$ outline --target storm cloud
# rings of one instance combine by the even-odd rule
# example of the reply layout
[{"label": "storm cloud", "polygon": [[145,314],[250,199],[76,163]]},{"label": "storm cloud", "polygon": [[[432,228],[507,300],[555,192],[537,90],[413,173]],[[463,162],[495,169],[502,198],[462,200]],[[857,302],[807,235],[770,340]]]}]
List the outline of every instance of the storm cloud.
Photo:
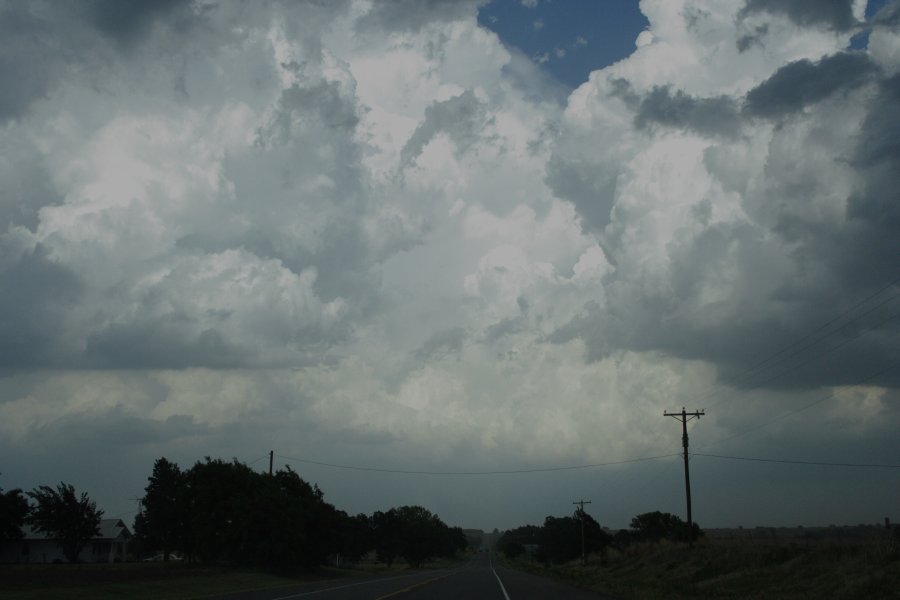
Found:
[{"label": "storm cloud", "polygon": [[[868,47],[849,49],[866,8],[859,2],[646,0],[640,4],[650,23],[628,58],[595,71],[571,92],[478,23],[479,2],[98,2],[0,4],[0,404],[3,487],[28,487],[63,479],[90,488],[110,514],[132,510],[154,459],[163,455],[186,464],[207,455],[254,461],[272,449],[300,460],[418,470],[494,470],[607,462],[678,452],[679,439],[661,411],[700,402],[711,409],[697,440],[745,451],[841,452],[878,462],[896,455],[898,334],[900,35],[889,6],[868,23]],[[337,506],[353,513],[422,502],[453,524],[510,527],[568,509],[572,490],[596,491],[603,524],[623,525],[641,509],[679,511],[666,464],[475,485],[340,473],[303,463]],[[769,417],[822,401],[816,421],[781,419],[757,437],[746,433]],[[847,490],[808,518],[859,521],[869,515],[847,510]],[[739,507],[698,503],[698,511],[723,524],[735,524]],[[882,510],[894,493],[873,478],[864,510]],[[784,500],[786,519],[805,514],[806,499],[794,489]],[[835,491],[836,483],[809,475],[807,489]],[[609,485],[620,486],[626,499],[598,498]]]}]

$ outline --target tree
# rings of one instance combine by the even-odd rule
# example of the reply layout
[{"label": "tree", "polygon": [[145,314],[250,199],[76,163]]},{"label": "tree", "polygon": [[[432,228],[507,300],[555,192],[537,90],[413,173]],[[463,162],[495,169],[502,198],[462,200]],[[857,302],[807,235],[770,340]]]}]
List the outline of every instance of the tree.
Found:
[{"label": "tree", "polygon": [[162,457],[156,461],[142,500],[142,510],[135,521],[135,532],[149,548],[162,550],[165,562],[169,560],[171,551],[183,549],[185,538],[185,514],[183,498],[186,490],[186,480],[178,465]]},{"label": "tree", "polygon": [[535,558],[543,562],[563,563],[576,559],[582,555],[582,517],[584,521],[584,548],[586,553],[604,552],[609,543],[611,538],[591,516],[578,509],[573,516],[559,518],[548,516],[545,521],[538,537],[539,545]]},{"label": "tree", "polygon": [[37,503],[32,510],[30,521],[36,529],[57,540],[66,559],[73,563],[77,561],[81,551],[93,537],[99,534],[99,524],[104,511],[98,509],[85,492],[78,497],[73,486],[61,482],[55,490],[48,486],[40,486],[27,494]]},{"label": "tree", "polygon": [[376,511],[372,517],[372,531],[374,548],[376,552],[377,560],[386,564],[390,567],[400,553],[400,534],[396,511],[392,509],[386,512]]},{"label": "tree", "polygon": [[541,527],[532,525],[526,525],[505,532],[497,539],[496,546],[497,550],[502,553],[511,558],[524,554],[526,550],[526,545],[535,547],[538,543],[541,531]]},{"label": "tree", "polygon": [[12,489],[4,493],[0,487],[0,542],[3,542],[21,539],[23,535],[21,528],[27,518],[29,511],[29,506],[26,498],[20,489]]},{"label": "tree", "polygon": [[[674,514],[655,511],[637,515],[632,520],[630,525],[638,539],[656,542],[664,539],[671,540],[686,541],[688,529],[686,523],[680,518]],[[698,525],[693,523],[694,540],[703,535]]]},{"label": "tree", "polygon": [[439,556],[450,556],[467,545],[464,534],[460,528],[450,528],[435,515],[422,506],[401,506],[385,512],[376,512],[373,516],[373,527],[374,545],[379,559],[389,565],[398,557],[402,557],[412,568],[419,568],[426,560]]}]

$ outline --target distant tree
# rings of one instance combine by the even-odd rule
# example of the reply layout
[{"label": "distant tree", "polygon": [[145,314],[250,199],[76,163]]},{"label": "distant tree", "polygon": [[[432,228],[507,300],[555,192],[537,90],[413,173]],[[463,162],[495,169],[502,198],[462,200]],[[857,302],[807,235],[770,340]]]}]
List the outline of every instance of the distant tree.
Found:
[{"label": "distant tree", "polygon": [[512,540],[504,545],[503,552],[507,557],[511,558],[515,558],[522,555],[526,552],[525,546],[520,542]]},{"label": "distant tree", "polygon": [[185,538],[186,516],[184,498],[186,490],[186,478],[177,464],[170,462],[164,456],[155,462],[152,473],[149,478],[141,504],[142,509],[135,521],[135,533],[148,548],[162,550],[164,561],[169,561],[171,552],[183,549]]},{"label": "distant tree", "polygon": [[72,485],[61,482],[55,490],[48,486],[40,486],[27,494],[37,503],[32,510],[30,521],[36,529],[57,540],[68,562],[76,562],[81,551],[93,537],[99,534],[99,524],[103,514],[103,510],[98,510],[95,503],[84,492],[78,497]]},{"label": "distant tree", "polygon": [[14,540],[21,539],[23,535],[21,528],[27,518],[29,511],[29,507],[27,499],[21,489],[12,489],[4,493],[0,487],[0,542],[10,541]]},{"label": "distant tree", "polygon": [[396,558],[401,557],[413,568],[420,568],[427,560],[440,556],[450,556],[459,551],[464,550],[467,544],[463,531],[459,528],[450,528],[435,515],[422,506],[403,506],[394,508],[386,512],[376,512],[373,516],[373,540],[378,559],[390,565]]},{"label": "distant tree", "polygon": [[[664,539],[675,541],[687,541],[688,528],[686,523],[679,517],[673,514],[655,511],[639,514],[633,518],[630,525],[636,538],[640,540],[657,542]],[[694,539],[704,535],[695,522],[693,525]]]},{"label": "distant tree", "polygon": [[619,550],[623,550],[629,546],[636,538],[636,534],[634,532],[623,529],[615,533],[611,542],[612,546]]},{"label": "distant tree", "polygon": [[510,558],[524,554],[526,545],[537,545],[540,537],[541,527],[530,525],[526,525],[505,532],[499,537],[496,543],[496,549]]},{"label": "distant tree", "polygon": [[264,567],[280,570],[324,564],[330,555],[339,553],[344,514],[325,502],[321,490],[305,481],[289,468],[277,471],[273,476],[256,472],[246,465],[237,461],[229,462],[207,458],[184,473],[185,489],[183,497],[185,532],[185,549],[188,555],[205,561]]},{"label": "distant tree", "polygon": [[392,509],[386,512],[376,511],[372,517],[372,525],[373,545],[376,552],[377,561],[387,564],[389,568],[400,554],[401,538],[401,533],[396,512]]},{"label": "distant tree", "polygon": [[611,541],[611,536],[605,532],[596,520],[587,513],[582,514],[579,508],[573,516],[557,518],[550,516],[546,518],[538,536],[538,549],[535,557],[542,562],[563,563],[580,557],[582,553],[581,537],[582,527],[582,515],[584,519],[584,546],[586,554],[598,552],[604,552]]},{"label": "distant tree", "polygon": [[444,542],[441,555],[449,557],[454,556],[465,551],[470,545],[470,540],[464,531],[461,527],[449,527],[444,524]]},{"label": "distant tree", "polygon": [[372,520],[366,515],[362,513],[352,517],[342,511],[338,511],[340,536],[339,543],[339,553],[343,559],[352,563],[360,560],[373,546]]}]

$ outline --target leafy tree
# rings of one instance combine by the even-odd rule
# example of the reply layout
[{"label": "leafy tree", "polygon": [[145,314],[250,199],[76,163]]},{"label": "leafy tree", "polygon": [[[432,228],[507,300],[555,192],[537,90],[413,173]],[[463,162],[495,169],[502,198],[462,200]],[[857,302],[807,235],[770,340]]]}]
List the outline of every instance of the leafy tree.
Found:
[{"label": "leafy tree", "polygon": [[541,527],[532,525],[526,525],[505,532],[500,536],[496,543],[496,549],[511,558],[523,554],[526,549],[526,545],[537,545],[540,537]]},{"label": "leafy tree", "polygon": [[504,545],[503,551],[506,556],[510,558],[515,558],[522,555],[526,552],[525,546],[521,542],[515,541],[510,541]]},{"label": "leafy tree", "polygon": [[86,492],[77,497],[74,486],[61,482],[55,490],[48,486],[40,486],[27,494],[36,502],[29,519],[36,529],[57,540],[67,560],[73,563],[77,561],[81,551],[93,537],[99,534],[99,524],[103,514],[103,510],[98,510],[95,502],[90,500]]},{"label": "leafy tree", "polygon": [[346,560],[350,562],[358,562],[374,545],[371,519],[366,514],[359,514],[353,517],[349,516],[342,511],[338,511],[339,523],[339,554]]},{"label": "leafy tree", "polygon": [[401,542],[400,538],[401,534],[396,510],[392,509],[386,512],[377,511],[372,516],[373,543],[376,554],[377,560],[386,564],[390,567],[394,561],[400,554]]},{"label": "leafy tree", "polygon": [[341,528],[345,515],[324,501],[322,491],[302,479],[289,467],[270,476],[258,473],[241,463],[207,459],[197,463],[185,473],[185,490],[182,501],[185,513],[185,548],[189,556],[211,561],[285,569],[322,564],[332,555],[340,552]]},{"label": "leafy tree", "polygon": [[[679,517],[670,513],[665,513],[658,511],[638,514],[632,520],[630,526],[638,540],[657,542],[664,539],[669,540],[687,541],[688,528],[686,523]],[[704,535],[695,522],[693,526],[694,539]]]},{"label": "leafy tree", "polygon": [[578,509],[574,516],[557,518],[550,516],[546,518],[539,536],[539,546],[536,557],[543,562],[561,563],[573,560],[581,556],[582,552],[582,515],[584,519],[584,541],[586,553],[603,552],[611,541],[610,537],[589,514],[583,513]]},{"label": "leafy tree", "polygon": [[135,521],[135,533],[148,548],[162,550],[165,562],[169,560],[171,552],[175,550],[182,550],[185,540],[186,515],[183,499],[186,489],[186,479],[178,465],[169,461],[163,457],[156,461],[142,500],[142,509]]},{"label": "leafy tree", "polygon": [[20,489],[12,489],[4,493],[0,487],[0,542],[4,542],[14,540],[21,539],[23,535],[21,528],[27,518],[29,511],[28,501]]},{"label": "leafy tree", "polygon": [[450,556],[468,545],[461,528],[450,528],[435,515],[422,506],[402,506],[391,509],[385,513],[377,512],[373,515],[373,526],[374,544],[379,560],[391,564],[398,557],[402,557],[412,568],[420,568],[427,560],[440,556]]}]

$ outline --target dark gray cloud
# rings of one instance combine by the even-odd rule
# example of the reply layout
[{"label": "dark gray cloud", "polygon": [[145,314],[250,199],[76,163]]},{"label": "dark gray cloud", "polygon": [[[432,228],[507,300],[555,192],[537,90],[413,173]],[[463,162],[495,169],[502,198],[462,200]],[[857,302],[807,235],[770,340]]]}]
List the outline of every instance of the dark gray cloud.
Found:
[{"label": "dark gray cloud", "polygon": [[86,339],[85,356],[89,364],[97,368],[162,369],[191,367],[232,368],[246,364],[252,360],[250,351],[237,349],[217,329],[205,329],[195,335],[196,325],[188,315],[166,315],[151,322],[122,325],[114,325],[88,335]]},{"label": "dark gray cloud", "polygon": [[32,102],[46,96],[56,77],[67,61],[58,46],[57,34],[64,34],[53,20],[42,18],[33,4],[21,2],[0,3],[0,121],[14,119],[23,115]]},{"label": "dark gray cloud", "polygon": [[450,355],[459,354],[467,337],[465,330],[461,328],[453,328],[442,331],[436,333],[426,340],[415,353],[416,358],[424,363],[427,363],[445,356]]},{"label": "dark gray cloud", "polygon": [[767,12],[785,15],[798,25],[803,26],[822,26],[839,31],[845,31],[854,27],[857,23],[852,12],[852,0],[747,0],[741,13]]},{"label": "dark gray cloud", "polygon": [[6,260],[0,260],[0,338],[3,342],[0,346],[0,371],[15,368],[28,368],[62,364],[69,349],[61,343],[61,333],[64,327],[66,313],[80,301],[82,294],[82,284],[76,275],[48,258],[44,246],[38,245],[32,250],[22,252],[9,237],[0,236],[0,255],[5,255]]},{"label": "dark gray cloud", "polygon": [[[8,2],[0,4],[0,121],[22,117],[32,103],[47,96],[66,76],[95,77],[91,65],[103,62],[106,69],[115,62],[118,51],[115,47],[132,47],[141,40],[156,22],[185,34],[196,18],[193,2],[182,0],[143,0],[132,2],[119,2],[115,0],[95,0],[81,3],[71,2],[59,3],[36,0],[32,2]],[[93,34],[98,29],[104,37]],[[177,44],[169,44],[173,52]]]},{"label": "dark gray cloud", "polygon": [[731,98],[724,96],[708,98],[699,98],[693,97],[680,90],[673,92],[669,86],[656,86],[641,100],[635,119],[635,125],[642,130],[657,125],[693,131],[702,135],[713,136],[723,135],[732,136],[737,133],[739,125],[739,115],[736,104]]},{"label": "dark gray cloud", "polygon": [[842,90],[853,90],[871,78],[877,72],[877,67],[865,53],[842,52],[826,57],[815,63],[805,59],[791,63],[779,69],[771,77],[749,92],[746,98],[745,110],[749,115],[768,118],[777,118],[801,110],[805,107],[825,99]]},{"label": "dark gray cloud", "polygon": [[769,30],[768,24],[764,24],[758,26],[750,33],[741,36],[737,39],[736,44],[739,52],[744,52],[754,45],[758,45],[762,46],[765,38]]},{"label": "dark gray cloud", "polygon": [[[900,74],[880,82],[879,92],[871,101],[867,116],[862,127],[853,162],[861,172],[862,182],[857,191],[848,199],[847,218],[865,229],[863,250],[867,250],[864,255],[877,263],[895,264],[900,254],[900,203],[897,198],[900,187],[900,121],[897,117],[900,112]],[[858,269],[865,265],[853,265]]]},{"label": "dark gray cloud", "polygon": [[187,28],[193,16],[194,0],[135,0],[124,2],[113,0],[93,0],[85,4],[87,18],[100,30],[123,44],[127,44],[144,33],[157,21],[167,20],[177,22],[179,27],[183,29]]},{"label": "dark gray cloud", "polygon": [[482,0],[375,0],[376,8],[360,20],[357,26],[361,33],[392,31],[416,31],[429,24],[437,22],[457,20],[471,15],[475,7],[485,2]]},{"label": "dark gray cloud", "polygon": [[428,143],[439,133],[445,133],[455,142],[458,152],[463,152],[480,139],[483,130],[489,120],[485,108],[472,91],[468,90],[463,93],[447,100],[434,103],[426,109],[424,120],[404,145],[402,152],[403,163],[408,163],[414,160]]},{"label": "dark gray cloud", "polygon": [[547,165],[547,184],[556,195],[573,203],[577,208],[587,227],[597,231],[603,230],[610,222],[612,209],[614,205],[617,186],[618,170],[598,166],[591,156],[563,156],[553,155]]}]

